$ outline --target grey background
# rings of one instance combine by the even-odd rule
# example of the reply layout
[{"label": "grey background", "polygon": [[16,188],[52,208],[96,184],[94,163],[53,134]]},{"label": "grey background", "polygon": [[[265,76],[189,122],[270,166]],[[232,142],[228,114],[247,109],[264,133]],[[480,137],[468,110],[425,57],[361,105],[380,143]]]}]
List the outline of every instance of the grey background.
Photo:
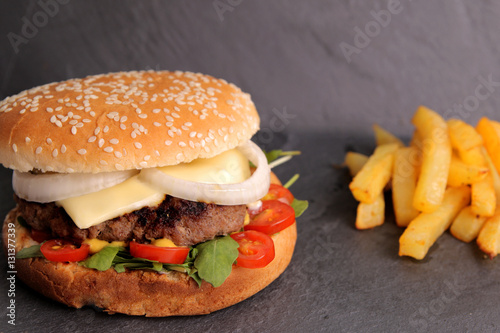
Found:
[{"label": "grey background", "polygon": [[[410,118],[417,106],[423,104],[445,115],[461,118],[474,125],[482,114],[499,120],[500,92],[500,3],[492,1],[369,1],[273,1],[225,0],[184,2],[178,1],[58,1],[0,1],[0,99],[40,84],[98,73],[123,70],[158,69],[197,71],[224,78],[251,93],[262,119],[262,130],[254,139],[264,148],[301,149],[303,154],[275,171],[285,180],[298,172],[302,176],[292,189],[296,196],[310,201],[310,209],[298,220],[299,238],[292,263],[282,276],[262,292],[235,306],[206,316],[170,318],[138,318],[100,313],[90,309],[73,310],[46,299],[31,291],[18,281],[16,285],[16,327],[7,324],[7,269],[3,256],[0,265],[0,331],[35,332],[60,330],[64,332],[117,331],[247,332],[252,331],[300,332],[311,331],[367,332],[421,332],[498,331],[500,327],[498,296],[500,292],[500,266],[497,260],[486,260],[474,244],[464,244],[445,233],[422,262],[398,257],[398,239],[402,230],[395,226],[392,213],[388,213],[386,224],[374,230],[359,232],[353,228],[356,204],[348,190],[349,179],[346,170],[332,167],[341,162],[347,148],[370,154],[374,146],[371,125],[376,122],[408,141],[411,134]],[[0,214],[5,215],[14,205],[10,183],[10,171],[1,168]],[[357,49],[348,58],[341,47],[348,44]],[[489,90],[480,84],[490,80]]]}]

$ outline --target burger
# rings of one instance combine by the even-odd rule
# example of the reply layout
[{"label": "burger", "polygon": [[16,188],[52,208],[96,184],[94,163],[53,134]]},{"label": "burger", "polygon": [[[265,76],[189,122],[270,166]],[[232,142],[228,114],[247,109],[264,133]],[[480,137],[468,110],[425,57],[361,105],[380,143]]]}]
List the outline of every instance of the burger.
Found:
[{"label": "burger", "polygon": [[278,277],[290,263],[296,240],[296,229],[292,195],[271,172],[264,152],[250,140],[259,128],[259,117],[249,95],[224,80],[197,73],[160,71],[136,71],[98,75],[39,86],[0,101],[0,163],[12,170],[16,207],[8,213],[3,226],[3,244],[8,257],[15,252],[17,276],[31,288],[50,298],[75,308],[91,305],[110,313],[153,316],[194,315],[210,313],[241,301],[260,291]]}]

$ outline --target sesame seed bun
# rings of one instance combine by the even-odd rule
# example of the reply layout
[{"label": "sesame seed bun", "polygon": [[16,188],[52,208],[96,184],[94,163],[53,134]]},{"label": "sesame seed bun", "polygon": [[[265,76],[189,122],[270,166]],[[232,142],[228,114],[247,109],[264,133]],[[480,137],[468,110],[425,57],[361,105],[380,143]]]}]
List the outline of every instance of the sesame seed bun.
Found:
[{"label": "sesame seed bun", "polygon": [[157,71],[134,71],[92,76],[45,85],[21,92],[0,102],[0,162],[6,167],[25,172],[35,169],[65,173],[92,173],[172,165],[200,158],[208,158],[238,146],[250,139],[259,128],[259,118],[250,96],[226,81],[198,73]]},{"label": "sesame seed bun", "polygon": [[[48,297],[72,307],[78,308],[88,305],[94,305],[110,313],[122,313],[130,315],[143,315],[153,317],[181,315],[195,315],[206,314],[235,304],[251,296],[264,288],[278,277],[288,265],[293,253],[296,240],[296,223],[272,236],[275,246],[276,257],[266,268],[250,269],[234,266],[231,274],[221,286],[216,288],[205,282],[200,287],[186,274],[173,271],[162,274],[145,270],[137,270],[118,273],[113,269],[102,271],[86,268],[74,263],[51,262],[41,258],[20,259],[16,261],[17,276],[30,287]],[[3,228],[3,244],[6,252],[8,223],[16,223],[16,250],[36,244],[31,238],[28,231],[17,223],[17,210],[13,209],[6,217]]]}]

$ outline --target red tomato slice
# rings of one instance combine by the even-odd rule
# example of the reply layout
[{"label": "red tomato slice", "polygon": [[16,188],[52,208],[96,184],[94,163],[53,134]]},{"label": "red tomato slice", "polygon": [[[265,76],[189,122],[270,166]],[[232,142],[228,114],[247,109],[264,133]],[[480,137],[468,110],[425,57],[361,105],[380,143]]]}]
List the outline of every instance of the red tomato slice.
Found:
[{"label": "red tomato slice", "polygon": [[245,226],[243,230],[254,230],[262,232],[266,234],[271,235],[287,228],[295,222],[295,213],[292,207],[277,200],[268,200],[262,202],[262,206],[257,211],[249,211],[250,219],[251,217],[250,223]]},{"label": "red tomato slice", "polygon": [[294,198],[293,194],[286,188],[280,185],[276,184],[271,184],[268,193],[261,199],[264,200],[278,200],[283,202],[289,205],[293,202]]},{"label": "red tomato slice", "polygon": [[75,262],[83,260],[87,258],[89,251],[89,244],[81,244],[80,248],[74,244],[68,241],[59,239],[53,239],[46,242],[41,245],[40,249],[45,258],[51,261],[62,262]]},{"label": "red tomato slice", "polygon": [[36,242],[41,243],[51,238],[53,238],[52,237],[51,233],[44,231],[37,230],[35,229],[31,229],[31,238],[36,241]]},{"label": "red tomato slice", "polygon": [[150,260],[154,260],[162,263],[177,264],[183,264],[189,252],[189,247],[161,247],[149,244],[143,244],[132,241],[130,244],[130,252],[132,256],[136,257]]},{"label": "red tomato slice", "polygon": [[275,252],[274,243],[271,237],[263,233],[252,230],[231,234],[230,236],[239,243],[240,247],[238,248],[239,254],[237,260],[237,265],[246,268],[262,268],[268,265],[275,258]]}]

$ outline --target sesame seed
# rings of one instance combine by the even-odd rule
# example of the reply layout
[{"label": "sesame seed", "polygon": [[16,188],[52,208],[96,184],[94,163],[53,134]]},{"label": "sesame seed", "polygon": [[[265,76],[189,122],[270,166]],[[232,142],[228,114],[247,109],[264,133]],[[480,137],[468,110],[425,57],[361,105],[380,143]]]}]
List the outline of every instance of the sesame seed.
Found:
[{"label": "sesame seed", "polygon": [[121,123],[122,121],[122,123],[126,121],[128,119],[127,116],[122,116],[120,120]]},{"label": "sesame seed", "polygon": [[49,145],[52,144],[52,140],[49,138],[47,138],[46,141]]},{"label": "sesame seed", "polygon": [[135,142],[134,145],[137,149],[141,149],[142,148],[142,144],[138,142]]},{"label": "sesame seed", "polygon": [[121,130],[125,130],[126,129],[126,125],[122,123],[121,125],[120,123],[120,128]]},{"label": "sesame seed", "polygon": [[17,153],[18,149],[16,144],[14,144],[13,143],[12,148],[15,153]]},{"label": "sesame seed", "polygon": [[146,161],[150,160],[151,156],[150,155],[146,155],[145,157],[144,155],[144,160]]},{"label": "sesame seed", "polygon": [[105,152],[109,153],[113,152],[114,149],[112,147],[108,146],[109,147],[105,147],[104,150]]},{"label": "sesame seed", "polygon": [[100,160],[100,164],[104,166],[108,165],[108,163],[104,160]]},{"label": "sesame seed", "polygon": [[161,125],[162,124],[158,122],[154,122],[153,125],[157,127],[160,127]]},{"label": "sesame seed", "polygon": [[96,136],[91,136],[88,140],[89,143],[96,141],[97,137],[96,139]]},{"label": "sesame seed", "polygon": [[124,170],[124,167],[120,164],[115,164],[115,168],[118,170]]},{"label": "sesame seed", "polygon": [[28,136],[27,138],[26,136],[25,141],[27,143],[31,142],[31,140]]},{"label": "sesame seed", "polygon": [[101,129],[99,128],[101,127],[96,127],[95,131],[94,129],[94,134],[97,135],[98,135]]},{"label": "sesame seed", "polygon": [[76,152],[78,152],[78,154],[83,155],[87,153],[88,152],[84,149],[80,149]]},{"label": "sesame seed", "polygon": [[147,118],[147,114],[139,114],[138,117],[142,119],[146,119]]},{"label": "sesame seed", "polygon": [[185,143],[182,141],[178,143],[180,147],[186,147],[187,146],[186,143]]},{"label": "sesame seed", "polygon": [[158,113],[162,110],[160,109],[153,109],[152,112],[154,113]]},{"label": "sesame seed", "polygon": [[122,156],[122,155],[119,151],[115,151],[114,154],[117,158],[121,158]]},{"label": "sesame seed", "polygon": [[74,136],[75,134],[76,136],[77,130],[75,126],[72,126],[71,131],[71,132]]},{"label": "sesame seed", "polygon": [[107,126],[105,126],[103,130],[104,133],[107,133],[109,131],[109,127]]},{"label": "sesame seed", "polygon": [[42,147],[37,147],[36,151],[35,152],[36,154],[40,154],[42,151]]},{"label": "sesame seed", "polygon": [[145,161],[143,161],[139,163],[140,166],[144,168],[146,168],[148,165],[149,164]]},{"label": "sesame seed", "polygon": [[74,119],[68,122],[70,123],[68,124],[72,125],[76,125],[78,122],[78,120]]},{"label": "sesame seed", "polygon": [[160,156],[160,154],[158,150],[155,150],[155,154],[156,156]]},{"label": "sesame seed", "polygon": [[165,146],[166,145],[168,146],[172,144],[172,141],[168,140],[166,140],[165,142]]},{"label": "sesame seed", "polygon": [[191,138],[195,137],[197,133],[196,131],[192,131],[189,135]]},{"label": "sesame seed", "polygon": [[58,153],[58,150],[56,149],[54,149],[52,153],[52,155],[54,158],[57,157]]},{"label": "sesame seed", "polygon": [[67,149],[65,145],[63,144],[61,147],[61,153],[65,153]]},{"label": "sesame seed", "polygon": [[112,144],[118,144],[119,142],[119,140],[115,138],[111,139],[109,142]]},{"label": "sesame seed", "polygon": [[99,139],[98,143],[98,147],[101,148],[104,144],[105,143],[104,139],[100,138],[102,139]]}]

